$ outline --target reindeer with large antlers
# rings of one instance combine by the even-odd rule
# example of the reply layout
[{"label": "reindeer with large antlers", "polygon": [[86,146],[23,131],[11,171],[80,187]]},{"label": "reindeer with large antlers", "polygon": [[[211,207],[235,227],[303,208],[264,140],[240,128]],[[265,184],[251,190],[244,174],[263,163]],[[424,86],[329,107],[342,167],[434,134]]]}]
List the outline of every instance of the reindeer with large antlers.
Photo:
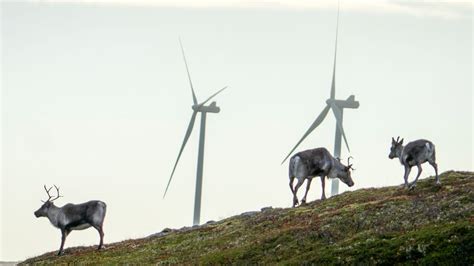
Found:
[{"label": "reindeer with large antlers", "polygon": [[99,232],[100,238],[98,249],[101,249],[103,245],[103,239],[104,235],[103,228],[103,224],[106,212],[106,205],[104,202],[95,200],[80,204],[67,204],[62,207],[56,207],[53,202],[62,196],[59,193],[59,188],[54,185],[57,192],[57,194],[54,198],[50,193],[52,186],[48,190],[46,186],[43,186],[48,196],[48,198],[41,207],[41,208],[34,212],[35,217],[47,217],[53,226],[61,230],[62,235],[60,248],[57,255],[61,255],[67,235],[73,230],[82,230],[92,226]]},{"label": "reindeer with large antlers", "polygon": [[[293,208],[299,203],[297,196],[297,192],[300,186],[307,180],[307,185],[305,194],[301,201],[304,205],[311,184],[312,178],[318,176],[321,178],[322,186],[322,200],[326,199],[325,192],[325,178],[338,178],[351,188],[354,184],[351,175],[352,165],[349,161],[350,157],[348,159],[347,166],[343,165],[338,158],[334,158],[327,149],[323,148],[314,149],[303,151],[296,154],[290,159],[289,168],[290,188],[293,194]],[[295,177],[298,181],[294,188],[293,184]]]}]

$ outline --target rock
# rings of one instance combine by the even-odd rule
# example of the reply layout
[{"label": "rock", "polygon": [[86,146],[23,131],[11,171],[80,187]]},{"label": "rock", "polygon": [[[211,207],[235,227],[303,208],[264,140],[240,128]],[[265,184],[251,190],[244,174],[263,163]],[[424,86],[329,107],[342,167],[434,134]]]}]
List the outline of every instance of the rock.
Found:
[{"label": "rock", "polygon": [[265,207],[260,210],[263,212],[268,211],[273,209],[273,207],[271,206],[267,207]]},{"label": "rock", "polygon": [[173,231],[174,230],[169,228],[165,228],[160,232],[163,233],[168,233]]},{"label": "rock", "polygon": [[159,232],[159,233],[152,234],[147,237],[148,238],[153,238],[160,237],[166,235],[166,233]]},{"label": "rock", "polygon": [[248,211],[250,212],[245,212],[240,215],[240,216],[247,217],[252,217],[256,215],[256,214],[260,212],[257,211]]},{"label": "rock", "polygon": [[153,234],[148,236],[147,238],[151,238],[160,237],[166,235],[171,232],[175,230],[168,228],[166,228],[161,231],[161,232]]},{"label": "rock", "polygon": [[276,251],[280,250],[282,246],[282,244],[278,244],[274,249]]}]

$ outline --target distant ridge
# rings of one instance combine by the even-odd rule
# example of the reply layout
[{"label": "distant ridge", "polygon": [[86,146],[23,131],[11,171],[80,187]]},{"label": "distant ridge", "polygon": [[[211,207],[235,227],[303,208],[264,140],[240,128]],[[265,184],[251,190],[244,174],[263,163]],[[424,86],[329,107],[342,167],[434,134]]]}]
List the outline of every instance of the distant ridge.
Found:
[{"label": "distant ridge", "polygon": [[3,266],[11,266],[16,265],[21,262],[19,261],[14,262],[12,261],[0,261],[0,265]]}]

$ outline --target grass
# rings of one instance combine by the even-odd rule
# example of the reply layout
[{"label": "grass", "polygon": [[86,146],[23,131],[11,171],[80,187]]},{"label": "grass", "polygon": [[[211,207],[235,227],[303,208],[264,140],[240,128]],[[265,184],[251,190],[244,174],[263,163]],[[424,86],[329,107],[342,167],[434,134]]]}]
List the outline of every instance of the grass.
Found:
[{"label": "grass", "polygon": [[297,208],[271,209],[260,212],[235,216],[218,222],[194,228],[184,228],[140,239],[123,241],[106,245],[105,249],[98,251],[93,247],[79,247],[66,249],[63,256],[55,256],[55,251],[24,261],[23,264],[98,264],[109,265],[129,263],[134,264],[299,264],[415,264],[427,265],[440,264],[474,265],[474,173],[449,171],[441,175],[442,186],[436,186],[433,177],[420,180],[416,189],[409,191],[400,186],[362,189],[356,191],[343,193],[324,201],[318,200]]}]

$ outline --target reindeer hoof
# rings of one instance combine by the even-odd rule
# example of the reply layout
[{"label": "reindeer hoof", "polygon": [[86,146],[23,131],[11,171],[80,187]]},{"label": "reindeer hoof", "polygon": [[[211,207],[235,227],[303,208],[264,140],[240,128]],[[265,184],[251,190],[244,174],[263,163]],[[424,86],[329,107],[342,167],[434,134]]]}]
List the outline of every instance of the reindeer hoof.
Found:
[{"label": "reindeer hoof", "polygon": [[294,199],[293,202],[293,207],[296,207],[299,203],[298,199]]},{"label": "reindeer hoof", "polygon": [[409,190],[413,190],[416,186],[416,184],[413,184],[408,187]]}]

